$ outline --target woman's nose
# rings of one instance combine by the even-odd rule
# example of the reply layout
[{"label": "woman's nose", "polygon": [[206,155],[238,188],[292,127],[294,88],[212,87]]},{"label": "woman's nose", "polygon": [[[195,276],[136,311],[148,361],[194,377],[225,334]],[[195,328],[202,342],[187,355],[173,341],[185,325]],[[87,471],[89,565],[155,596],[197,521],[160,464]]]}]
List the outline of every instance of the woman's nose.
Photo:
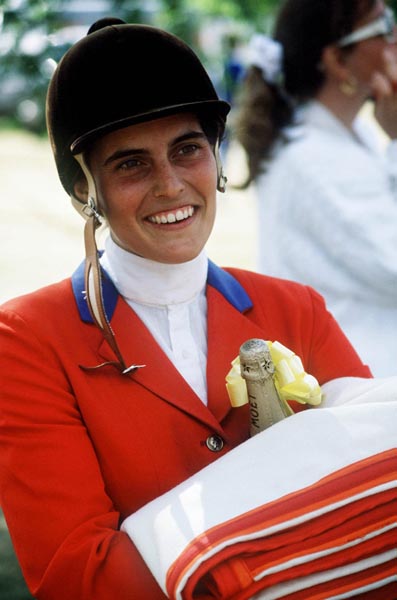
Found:
[{"label": "woman's nose", "polygon": [[180,176],[176,167],[171,163],[167,161],[156,166],[155,172],[154,193],[155,197],[165,197],[170,198],[175,197],[183,191],[184,187],[184,183]]}]

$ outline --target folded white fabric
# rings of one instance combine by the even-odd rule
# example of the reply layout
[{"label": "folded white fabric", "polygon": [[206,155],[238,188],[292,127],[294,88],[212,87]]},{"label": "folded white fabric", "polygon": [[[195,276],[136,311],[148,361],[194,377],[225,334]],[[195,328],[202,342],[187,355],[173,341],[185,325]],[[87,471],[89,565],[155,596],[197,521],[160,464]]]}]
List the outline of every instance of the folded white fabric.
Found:
[{"label": "folded white fabric", "polygon": [[379,594],[397,583],[397,401],[391,401],[308,410],[284,420],[246,442],[167,493],[153,501],[126,519],[121,526],[136,546],[166,595],[174,599],[206,598],[232,599],[261,598],[269,600],[287,597],[296,600],[346,598],[374,590],[374,599],[397,597]]},{"label": "folded white fabric", "polygon": [[369,403],[375,404],[379,402],[397,402],[397,376],[394,377],[369,379],[349,377],[335,379],[327,383],[322,386],[323,399],[320,408],[347,405]]}]

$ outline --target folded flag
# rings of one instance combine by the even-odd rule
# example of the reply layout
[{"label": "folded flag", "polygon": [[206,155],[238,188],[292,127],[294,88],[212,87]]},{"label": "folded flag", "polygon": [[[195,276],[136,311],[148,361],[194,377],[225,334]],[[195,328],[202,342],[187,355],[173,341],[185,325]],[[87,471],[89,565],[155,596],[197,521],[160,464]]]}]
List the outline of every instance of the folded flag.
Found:
[{"label": "folded flag", "polygon": [[259,598],[263,600],[324,600],[360,597],[373,600],[397,598],[397,401],[342,406],[305,411],[283,420],[244,443],[175,488],[151,502],[125,520],[121,527],[131,538],[166,595],[173,599],[194,600]]}]

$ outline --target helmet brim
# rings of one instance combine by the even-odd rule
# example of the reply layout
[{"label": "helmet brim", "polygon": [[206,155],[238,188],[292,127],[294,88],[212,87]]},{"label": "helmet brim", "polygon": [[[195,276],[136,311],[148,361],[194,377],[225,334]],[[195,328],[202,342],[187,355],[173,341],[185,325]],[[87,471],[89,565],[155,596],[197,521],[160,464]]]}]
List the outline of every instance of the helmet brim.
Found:
[{"label": "helmet brim", "polygon": [[72,154],[75,155],[85,151],[89,145],[97,139],[113,131],[133,125],[162,118],[174,114],[190,112],[199,115],[214,116],[218,116],[224,121],[230,110],[230,106],[227,102],[220,100],[207,100],[173,105],[145,112],[111,122],[87,132],[75,140],[71,145],[70,149]]}]

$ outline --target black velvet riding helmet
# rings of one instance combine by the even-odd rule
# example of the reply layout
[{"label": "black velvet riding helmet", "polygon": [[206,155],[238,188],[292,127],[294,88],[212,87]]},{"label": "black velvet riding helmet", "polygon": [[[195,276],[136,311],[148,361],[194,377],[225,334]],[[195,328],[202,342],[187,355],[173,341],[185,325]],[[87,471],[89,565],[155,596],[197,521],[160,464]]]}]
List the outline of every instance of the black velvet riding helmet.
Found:
[{"label": "black velvet riding helmet", "polygon": [[60,62],[51,80],[47,97],[47,127],[60,179],[68,194],[73,193],[73,186],[80,173],[80,167],[74,156],[84,151],[97,137],[120,128],[171,114],[187,111],[218,120],[224,125],[230,107],[228,103],[220,100],[208,75],[195,53],[181,40],[162,30],[146,25],[126,24],[121,19],[101,19],[91,27],[87,35],[68,50]]}]

